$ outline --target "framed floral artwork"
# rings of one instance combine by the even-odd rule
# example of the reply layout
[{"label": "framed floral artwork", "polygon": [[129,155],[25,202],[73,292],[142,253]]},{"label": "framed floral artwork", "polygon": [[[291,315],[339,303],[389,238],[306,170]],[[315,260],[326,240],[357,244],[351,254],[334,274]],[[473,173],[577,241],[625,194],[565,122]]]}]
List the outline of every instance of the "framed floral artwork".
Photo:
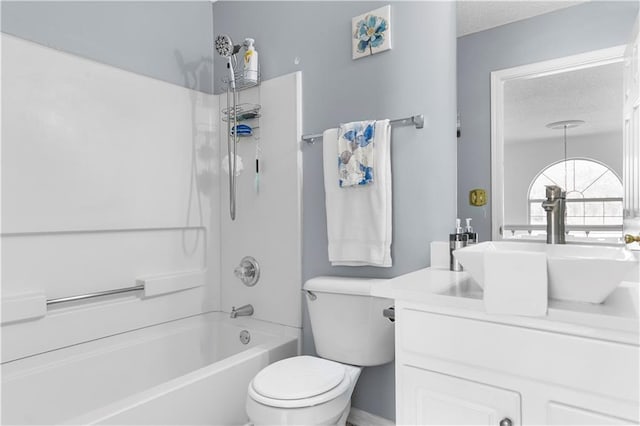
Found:
[{"label": "framed floral artwork", "polygon": [[368,56],[391,49],[391,22],[390,20],[391,6],[387,5],[356,17],[352,18],[352,59],[357,59]]}]

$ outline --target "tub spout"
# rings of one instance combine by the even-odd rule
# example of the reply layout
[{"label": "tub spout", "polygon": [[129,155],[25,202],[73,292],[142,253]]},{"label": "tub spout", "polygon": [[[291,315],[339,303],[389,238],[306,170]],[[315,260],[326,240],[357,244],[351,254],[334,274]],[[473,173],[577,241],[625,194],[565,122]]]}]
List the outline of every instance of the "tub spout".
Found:
[{"label": "tub spout", "polygon": [[252,305],[251,304],[247,304],[242,306],[238,308],[232,307],[232,312],[231,310],[230,316],[231,318],[235,318],[239,316],[249,316],[253,315],[254,311],[254,309]]}]

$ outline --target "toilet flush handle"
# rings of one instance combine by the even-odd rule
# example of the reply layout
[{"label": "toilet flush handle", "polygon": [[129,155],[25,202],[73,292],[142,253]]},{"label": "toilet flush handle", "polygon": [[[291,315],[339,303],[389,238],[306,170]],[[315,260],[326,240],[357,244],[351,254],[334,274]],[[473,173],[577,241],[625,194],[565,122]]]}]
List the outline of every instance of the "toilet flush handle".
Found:
[{"label": "toilet flush handle", "polygon": [[391,307],[384,309],[383,310],[383,317],[388,318],[391,322],[395,322],[395,310],[394,306],[391,306]]}]

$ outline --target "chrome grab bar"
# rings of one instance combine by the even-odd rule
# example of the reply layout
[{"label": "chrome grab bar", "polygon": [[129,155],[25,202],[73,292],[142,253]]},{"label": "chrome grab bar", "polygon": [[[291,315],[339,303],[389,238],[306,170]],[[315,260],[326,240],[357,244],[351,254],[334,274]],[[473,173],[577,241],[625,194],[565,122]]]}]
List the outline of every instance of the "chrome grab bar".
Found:
[{"label": "chrome grab bar", "polygon": [[92,298],[99,297],[123,293],[144,290],[144,284],[140,284],[135,286],[103,291],[91,293],[80,295],[57,298],[53,299],[47,299],[46,304],[50,305],[81,300]]}]

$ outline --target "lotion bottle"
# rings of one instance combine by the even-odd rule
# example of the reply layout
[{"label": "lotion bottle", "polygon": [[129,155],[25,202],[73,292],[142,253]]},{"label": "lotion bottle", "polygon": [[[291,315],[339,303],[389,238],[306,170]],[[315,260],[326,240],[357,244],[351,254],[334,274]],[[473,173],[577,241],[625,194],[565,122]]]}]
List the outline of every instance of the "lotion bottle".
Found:
[{"label": "lotion bottle", "polygon": [[246,38],[244,43],[246,50],[244,54],[244,60],[243,75],[245,82],[250,83],[258,83],[258,52],[256,51],[254,46],[255,40],[250,38]]},{"label": "lotion bottle", "polygon": [[472,218],[466,218],[466,223],[465,232],[464,232],[467,236],[468,238],[467,245],[477,244],[478,242],[478,235],[473,229],[471,225],[471,222]]}]

